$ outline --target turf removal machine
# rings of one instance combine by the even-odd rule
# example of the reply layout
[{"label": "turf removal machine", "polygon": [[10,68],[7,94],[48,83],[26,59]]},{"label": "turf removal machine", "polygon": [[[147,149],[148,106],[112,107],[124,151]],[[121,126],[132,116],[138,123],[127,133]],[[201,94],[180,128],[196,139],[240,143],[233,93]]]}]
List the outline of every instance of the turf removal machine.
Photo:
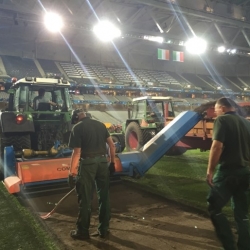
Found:
[{"label": "turf removal machine", "polygon": [[[4,184],[9,193],[18,193],[30,189],[41,190],[45,186],[52,188],[57,187],[66,182],[70,163],[71,150],[65,146],[61,145],[60,141],[56,141],[50,150],[40,150],[24,149],[20,152],[16,152],[13,146],[6,146],[2,157],[3,161]],[[194,126],[204,117],[199,113],[191,111],[185,111],[180,114],[149,141],[140,150],[136,151],[116,154],[115,165],[115,171],[114,176],[122,176],[141,177],[172,147]]]}]

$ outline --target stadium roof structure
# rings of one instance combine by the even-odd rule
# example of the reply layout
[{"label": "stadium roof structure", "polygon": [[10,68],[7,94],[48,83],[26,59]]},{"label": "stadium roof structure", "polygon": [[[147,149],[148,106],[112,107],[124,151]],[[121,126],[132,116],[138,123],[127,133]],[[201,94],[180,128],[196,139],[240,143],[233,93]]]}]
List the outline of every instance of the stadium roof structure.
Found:
[{"label": "stadium roof structure", "polygon": [[[211,49],[223,44],[229,46],[231,46],[239,51],[244,51],[247,57],[250,52],[250,0],[136,0],[76,0],[72,1],[66,0],[0,0],[0,16],[1,28],[0,32],[1,38],[0,44],[3,48],[11,43],[14,46],[27,46],[31,44],[39,45],[41,43],[63,43],[67,40],[72,46],[83,47],[93,47],[100,48],[100,42],[97,42],[92,31],[94,24],[100,19],[108,19],[120,27],[123,37],[115,40],[115,46],[119,51],[126,52],[135,50],[144,54],[153,54],[150,48],[158,46],[164,48],[172,47],[177,49],[182,46],[186,40],[194,35],[201,36],[207,40]],[[62,32],[64,39],[58,34],[51,34],[43,27],[43,17],[45,10],[50,11],[54,11],[61,15],[64,21],[65,26]],[[146,38],[152,36],[162,36],[165,40],[164,44],[160,45],[156,45]],[[109,46],[109,50],[116,49],[111,45],[104,45]]]}]

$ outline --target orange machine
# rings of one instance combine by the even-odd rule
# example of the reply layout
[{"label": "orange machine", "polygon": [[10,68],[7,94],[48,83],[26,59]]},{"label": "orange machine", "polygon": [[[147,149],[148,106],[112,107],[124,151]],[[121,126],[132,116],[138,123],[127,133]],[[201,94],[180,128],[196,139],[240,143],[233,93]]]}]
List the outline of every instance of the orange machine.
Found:
[{"label": "orange machine", "polygon": [[[23,154],[27,157],[28,156],[33,157],[32,159],[19,158],[15,159],[15,153],[12,147],[5,147],[5,162],[4,166],[6,179],[4,179],[4,183],[9,193],[17,193],[21,191],[21,189],[25,191],[34,187],[42,187],[44,188],[49,186],[50,190],[56,186],[58,190],[59,185],[65,184],[68,177],[70,166],[70,156],[59,158],[55,158],[57,151],[42,151],[24,150]],[[118,157],[116,157],[115,161],[116,173],[122,172],[122,168],[121,163]],[[46,155],[48,158],[33,158],[34,156]],[[73,172],[77,173],[77,170],[73,170]],[[66,153],[69,154],[70,150]]]}]

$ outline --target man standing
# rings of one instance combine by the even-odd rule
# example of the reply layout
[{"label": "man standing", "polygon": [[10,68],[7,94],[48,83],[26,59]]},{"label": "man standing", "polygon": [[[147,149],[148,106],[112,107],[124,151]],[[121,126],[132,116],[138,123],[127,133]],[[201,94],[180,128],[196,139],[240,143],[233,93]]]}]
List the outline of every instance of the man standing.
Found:
[{"label": "man standing", "polygon": [[[114,161],[115,159],[115,148],[112,140],[104,124],[98,121],[91,119],[83,111],[78,109],[73,112],[72,119],[72,123],[76,124],[72,129],[69,141],[69,147],[73,149],[71,164],[69,172],[69,180],[72,180],[72,177],[76,175],[76,190],[78,198],[79,210],[78,218],[76,223],[77,229],[71,231],[70,236],[75,239],[86,240],[90,238],[89,233],[91,210],[91,204],[94,184],[96,184],[99,206],[99,219],[98,232],[99,236],[103,238],[108,234],[110,215],[109,188],[109,175],[115,171]],[[110,163],[109,165],[106,156],[106,142],[109,146],[110,150]],[[76,170],[79,164],[79,168]]]},{"label": "man standing", "polygon": [[[232,198],[234,217],[237,224],[238,234],[238,240],[237,245],[239,250],[250,250],[250,231],[248,213],[248,196],[247,192],[249,187],[249,177],[250,147],[250,122],[244,118],[236,114],[236,103],[230,99],[224,97],[217,100],[215,107],[215,112],[218,116],[214,122],[213,133],[213,142],[210,151],[206,181],[211,188],[207,198],[208,204],[208,210],[217,235],[223,246],[227,250],[236,249],[229,223],[227,219],[222,213],[222,209]],[[219,163],[217,172],[213,175],[217,165]]]}]

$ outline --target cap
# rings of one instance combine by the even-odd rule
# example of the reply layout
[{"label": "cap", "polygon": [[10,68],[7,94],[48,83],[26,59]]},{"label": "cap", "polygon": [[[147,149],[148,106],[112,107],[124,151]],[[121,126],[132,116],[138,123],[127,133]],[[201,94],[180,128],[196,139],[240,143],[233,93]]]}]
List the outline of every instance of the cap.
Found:
[{"label": "cap", "polygon": [[81,109],[74,109],[76,110],[72,111],[71,120],[71,124],[76,124],[78,121],[78,114],[84,111]]}]

